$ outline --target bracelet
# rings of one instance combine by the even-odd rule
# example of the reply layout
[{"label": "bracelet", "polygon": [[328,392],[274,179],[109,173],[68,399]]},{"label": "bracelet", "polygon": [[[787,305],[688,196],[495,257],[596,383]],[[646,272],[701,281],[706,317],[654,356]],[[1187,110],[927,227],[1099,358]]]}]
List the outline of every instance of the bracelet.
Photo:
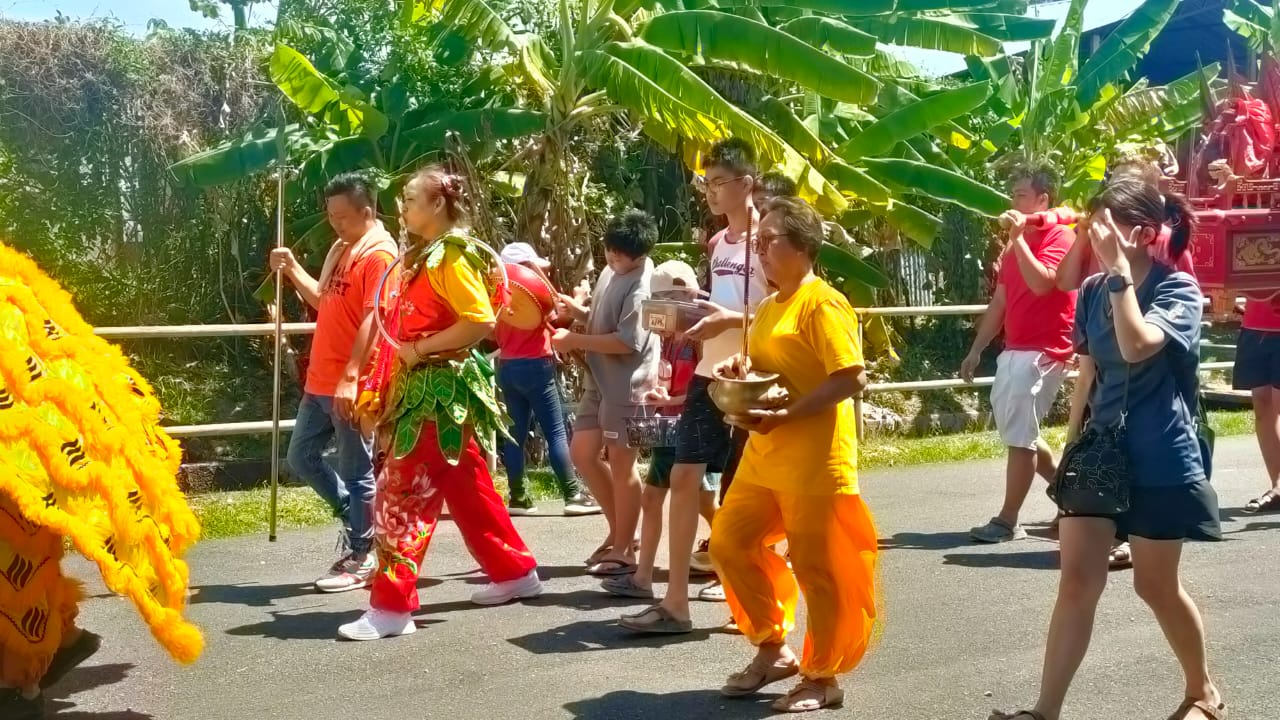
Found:
[{"label": "bracelet", "polygon": [[414,365],[422,364],[423,359],[422,354],[418,348],[418,344],[421,339],[420,337],[412,342],[410,348]]}]

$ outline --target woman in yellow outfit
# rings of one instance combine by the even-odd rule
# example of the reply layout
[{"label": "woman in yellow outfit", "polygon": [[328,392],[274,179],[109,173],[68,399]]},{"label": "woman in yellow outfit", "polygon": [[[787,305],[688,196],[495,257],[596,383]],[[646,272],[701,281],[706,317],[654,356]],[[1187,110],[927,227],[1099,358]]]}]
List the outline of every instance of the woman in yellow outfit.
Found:
[{"label": "woman in yellow outfit", "polygon": [[179,556],[198,536],[199,526],[175,482],[181,453],[176,443],[158,428],[159,406],[145,382],[132,371],[120,350],[96,337],[74,309],[69,296],[25,257],[0,243],[0,719],[29,720],[43,717],[41,691],[98,649],[98,637],[75,626],[81,587],[59,571],[65,539],[97,565],[108,588],[131,599],[161,645],[178,661],[192,662],[204,644],[198,630],[183,620],[189,573]]},{"label": "woman in yellow outfit", "polygon": [[[751,431],[741,464],[713,528],[710,550],[738,628],[759,649],[753,661],[742,671],[731,676],[721,692],[730,696],[749,695],[774,682],[799,674],[801,682],[772,705],[776,711],[803,712],[842,704],[843,696],[835,677],[856,667],[867,650],[876,622],[877,535],[871,514],[858,493],[855,417],[851,398],[867,384],[854,313],[846,298],[814,274],[814,263],[824,236],[821,216],[802,200],[784,197],[769,201],[757,236],[764,270],[778,291],[759,306],[750,330],[750,369],[780,374],[791,395],[785,406],[733,421]],[[809,614],[803,652],[799,661],[786,644],[800,591],[804,593]],[[769,546],[787,539],[792,569]],[[725,367],[720,372],[746,369]]]}]

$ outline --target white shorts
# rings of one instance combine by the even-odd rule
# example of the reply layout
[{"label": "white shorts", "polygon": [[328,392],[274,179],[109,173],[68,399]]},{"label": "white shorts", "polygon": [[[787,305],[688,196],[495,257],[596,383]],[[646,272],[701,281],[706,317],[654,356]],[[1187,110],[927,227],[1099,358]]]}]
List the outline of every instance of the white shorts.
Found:
[{"label": "white shorts", "polygon": [[997,357],[997,368],[991,393],[991,403],[995,422],[1002,441],[1007,447],[1035,449],[1040,435],[1040,424],[1053,404],[1068,372],[1068,363],[1056,360],[1039,351],[1006,350]]}]

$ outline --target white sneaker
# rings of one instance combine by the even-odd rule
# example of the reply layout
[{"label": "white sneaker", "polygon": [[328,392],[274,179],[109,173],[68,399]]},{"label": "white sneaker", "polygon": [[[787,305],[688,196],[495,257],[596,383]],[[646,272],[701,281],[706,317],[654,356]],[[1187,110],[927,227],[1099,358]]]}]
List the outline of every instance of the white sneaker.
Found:
[{"label": "white sneaker", "polygon": [[315,581],[314,586],[318,591],[328,593],[337,593],[367,587],[379,567],[375,555],[371,553],[362,561],[356,561],[350,556],[344,557],[332,566],[327,575]]},{"label": "white sneaker", "polygon": [[370,609],[357,620],[339,627],[338,634],[340,638],[357,641],[375,640],[393,636],[413,634],[416,630],[416,626],[410,614]]},{"label": "white sneaker", "polygon": [[500,583],[490,583],[472,595],[471,602],[478,605],[499,605],[517,599],[538,597],[543,591],[543,587],[535,568],[526,575],[518,579]]}]

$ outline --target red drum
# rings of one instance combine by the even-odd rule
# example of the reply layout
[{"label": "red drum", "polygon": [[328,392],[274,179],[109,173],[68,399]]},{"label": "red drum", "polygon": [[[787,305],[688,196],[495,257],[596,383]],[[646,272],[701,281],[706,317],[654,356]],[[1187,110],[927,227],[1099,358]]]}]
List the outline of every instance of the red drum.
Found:
[{"label": "red drum", "polygon": [[518,264],[504,264],[508,276],[511,298],[509,305],[501,311],[500,318],[503,322],[513,327],[524,330],[532,330],[542,325],[554,310],[558,294],[544,274],[527,266]]}]

